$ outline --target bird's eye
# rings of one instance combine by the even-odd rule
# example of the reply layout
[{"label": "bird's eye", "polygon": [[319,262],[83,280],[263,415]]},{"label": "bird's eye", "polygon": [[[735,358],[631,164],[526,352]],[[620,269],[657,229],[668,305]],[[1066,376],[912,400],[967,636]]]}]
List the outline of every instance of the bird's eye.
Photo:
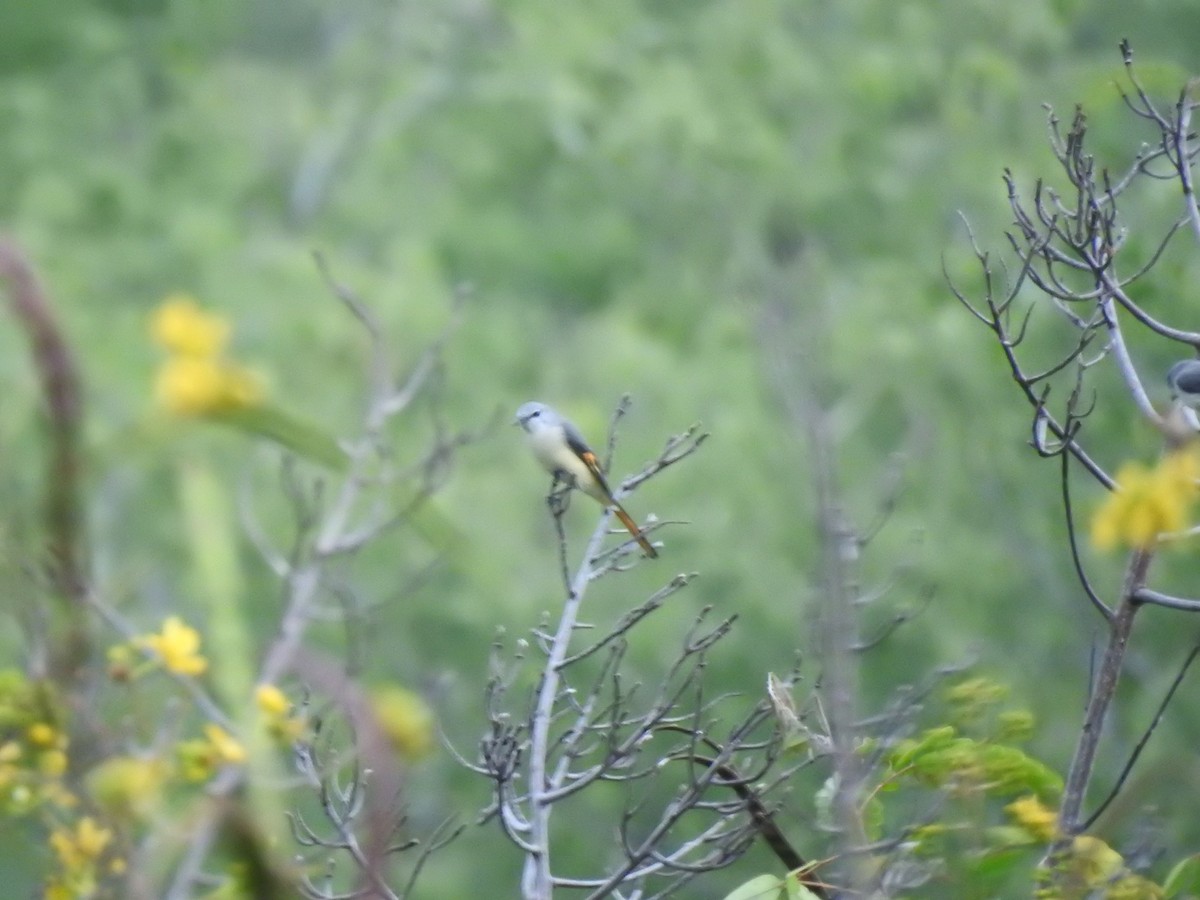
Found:
[{"label": "bird's eye", "polygon": [[530,414],[530,418],[534,418],[540,416],[540,410],[535,410]]}]

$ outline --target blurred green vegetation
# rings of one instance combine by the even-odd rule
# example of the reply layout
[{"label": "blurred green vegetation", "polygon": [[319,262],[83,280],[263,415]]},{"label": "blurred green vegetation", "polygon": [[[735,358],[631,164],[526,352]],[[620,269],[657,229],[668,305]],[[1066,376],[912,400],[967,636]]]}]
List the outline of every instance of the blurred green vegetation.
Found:
[{"label": "blurred green vegetation", "polygon": [[[1059,770],[1067,763],[1083,705],[1096,629],[1066,559],[1055,468],[1026,449],[1027,417],[986,334],[949,296],[940,268],[969,283],[974,271],[957,211],[964,211],[985,246],[1001,249],[1006,210],[1000,171],[1010,166],[1023,183],[1052,170],[1041,103],[1088,105],[1099,152],[1121,163],[1148,137],[1119,103],[1117,40],[1129,37],[1148,85],[1172,98],[1194,64],[1200,24],[1186,1],[1029,0],[1025,3],[737,0],[563,4],[554,0],[448,0],[437,4],[315,0],[8,0],[0,33],[0,221],[37,261],[80,358],[87,394],[89,523],[101,591],[147,631],[174,610],[201,627],[215,613],[194,577],[180,479],[198,459],[229,487],[249,491],[266,531],[286,544],[291,514],[278,497],[277,459],[233,432],[200,425],[165,427],[149,408],[156,355],[147,337],[148,314],[167,293],[186,290],[234,321],[236,354],[262,371],[275,401],[339,434],[352,433],[363,409],[367,341],[318,276],[312,249],[378,313],[396,361],[413,360],[450,320],[455,292],[469,284],[463,326],[448,346],[443,401],[448,422],[476,428],[532,398],[553,402],[598,443],[619,395],[634,395],[614,462],[616,480],[656,453],[668,435],[699,419],[714,435],[699,454],[630,499],[630,512],[689,522],[665,531],[664,560],[600,584],[587,603],[605,621],[677,570],[702,572],[679,606],[637,636],[630,655],[651,674],[661,649],[701,604],[742,618],[712,666],[719,683],[760,697],[766,669],[786,670],[796,647],[807,653],[816,545],[805,447],[783,413],[762,315],[768,297],[794,310],[795,347],[820,347],[820,389],[831,410],[842,484],[854,514],[870,520],[898,453],[906,488],[888,527],[867,552],[870,578],[905,572],[891,603],[912,607],[928,585],[932,606],[870,657],[861,676],[871,707],[938,666],[970,660],[1022,696],[1038,718],[1031,749]],[[468,752],[479,736],[487,647],[497,627],[519,634],[560,601],[554,535],[542,499],[546,484],[506,425],[462,453],[437,509],[458,536],[451,553],[407,530],[357,556],[346,574],[379,607],[355,657],[372,674],[438,689],[443,728]],[[41,452],[36,381],[21,334],[0,328],[0,485],[10,616],[4,658],[22,660],[21,605],[32,593],[19,564],[35,555]],[[1148,750],[1107,836],[1117,848],[1156,827],[1174,852],[1200,843],[1200,821],[1178,802],[1200,786],[1196,693],[1184,691]],[[1192,637],[1175,614],[1151,610],[1140,622],[1096,785],[1109,784]],[[472,831],[431,861],[421,896],[470,897],[481,873],[498,885],[516,876],[513,852],[494,830]],[[405,785],[417,828],[481,806],[487,789],[443,757],[423,763]],[[1096,417],[1104,463],[1155,454],[1156,442],[1117,393]],[[1142,289],[1150,306],[1194,328],[1183,306],[1200,266],[1192,252],[1172,252]],[[278,618],[278,584],[243,540],[244,615],[261,644]],[[1166,369],[1172,350],[1134,334],[1133,351],[1149,372]],[[1166,583],[1187,586],[1195,549],[1185,548],[1163,562]],[[1176,216],[1174,195],[1162,194],[1137,211],[1158,224]],[[578,502],[567,519],[577,539],[595,511]],[[27,862],[8,854],[0,875],[21,884]],[[1110,561],[1101,588],[1116,591],[1119,561]],[[801,806],[789,826],[811,839]],[[868,612],[867,633],[896,606]],[[336,648],[342,635],[331,626],[317,634]]]}]

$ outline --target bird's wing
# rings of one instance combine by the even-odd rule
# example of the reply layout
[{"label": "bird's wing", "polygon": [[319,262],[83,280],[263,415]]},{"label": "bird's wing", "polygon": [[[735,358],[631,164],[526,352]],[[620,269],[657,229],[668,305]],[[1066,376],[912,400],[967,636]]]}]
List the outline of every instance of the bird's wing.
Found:
[{"label": "bird's wing", "polygon": [[606,497],[611,498],[611,492],[608,486],[596,455],[588,445],[578,430],[569,422],[564,420],[563,425],[566,441],[572,452],[582,460],[602,488]]},{"label": "bird's wing", "polygon": [[1189,394],[1200,394],[1200,361],[1187,360],[1174,365],[1169,374],[1169,378],[1178,392]]}]

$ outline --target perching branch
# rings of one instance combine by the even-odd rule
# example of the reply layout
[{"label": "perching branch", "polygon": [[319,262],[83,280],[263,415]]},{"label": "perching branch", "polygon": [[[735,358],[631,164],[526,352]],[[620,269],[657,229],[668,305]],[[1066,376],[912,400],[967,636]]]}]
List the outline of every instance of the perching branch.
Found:
[{"label": "perching branch", "polygon": [[[782,786],[783,773],[796,767],[777,767],[778,740],[763,704],[728,727],[717,713],[730,707],[734,698],[708,695],[704,684],[708,656],[733,626],[734,616],[713,622],[707,608],[694,617],[651,687],[631,680],[627,652],[652,616],[662,616],[696,575],[679,574],[582,643],[581,632],[595,629],[580,619],[589,590],[605,576],[628,565],[629,543],[605,550],[609,514],[603,512],[575,567],[570,567],[563,492],[553,489],[548,500],[558,536],[558,558],[565,575],[562,610],[531,631],[531,641],[519,643],[510,663],[495,657],[486,696],[488,727],[477,757],[466,765],[492,780],[493,798],[481,818],[494,821],[525,858],[520,895],[545,900],[558,888],[574,888],[593,898],[662,896],[701,874],[730,864],[773,825],[764,794]],[[620,859],[592,873],[566,874],[556,849],[559,842],[556,811],[587,802],[591,795],[623,786],[630,790],[628,807],[613,826],[620,839]],[[695,452],[707,435],[696,426],[668,440],[660,456],[620,484],[620,499]],[[614,415],[606,456],[611,457],[624,400]],[[536,659],[537,669],[530,697],[519,691]],[[648,529],[670,524],[655,520]]]}]

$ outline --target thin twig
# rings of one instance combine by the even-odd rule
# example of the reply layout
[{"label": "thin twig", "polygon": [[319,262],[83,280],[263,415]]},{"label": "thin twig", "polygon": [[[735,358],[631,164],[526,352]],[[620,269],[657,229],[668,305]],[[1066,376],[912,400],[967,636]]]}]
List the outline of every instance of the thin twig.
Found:
[{"label": "thin twig", "polygon": [[1155,715],[1136,745],[1109,794],[1096,810],[1083,824],[1081,830],[1086,831],[1097,821],[1121,791],[1140,755],[1160,723],[1163,716],[1175,693],[1193,662],[1200,653],[1200,642],[1195,644],[1177,673],[1156,711]]}]

